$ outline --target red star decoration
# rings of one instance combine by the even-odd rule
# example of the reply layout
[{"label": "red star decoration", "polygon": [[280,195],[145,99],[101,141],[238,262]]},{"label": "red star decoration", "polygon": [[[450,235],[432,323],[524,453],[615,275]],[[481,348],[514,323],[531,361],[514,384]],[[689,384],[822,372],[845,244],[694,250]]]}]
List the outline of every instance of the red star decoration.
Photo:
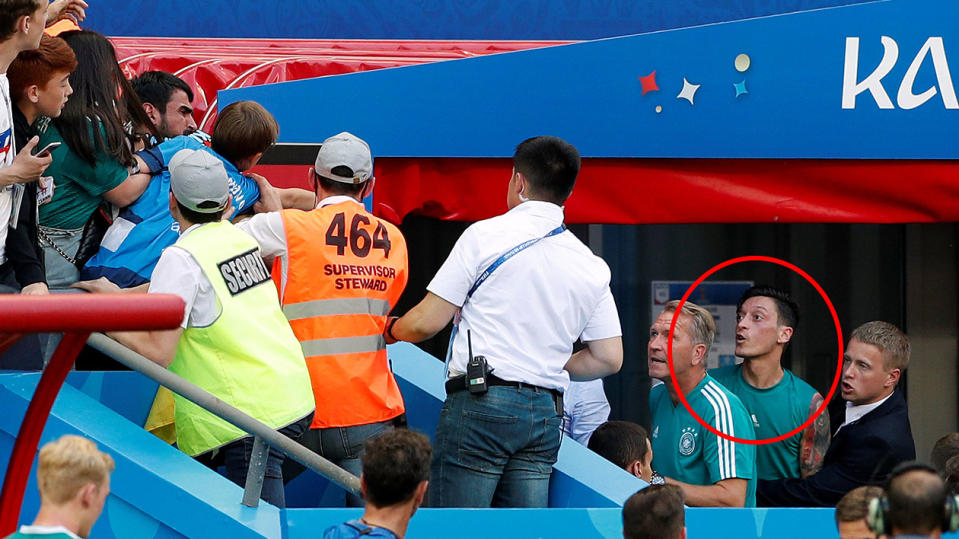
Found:
[{"label": "red star decoration", "polygon": [[638,78],[641,83],[642,87],[642,95],[644,95],[648,92],[653,91],[658,91],[659,89],[656,83],[655,79],[656,71],[654,70],[653,72],[646,76]]}]

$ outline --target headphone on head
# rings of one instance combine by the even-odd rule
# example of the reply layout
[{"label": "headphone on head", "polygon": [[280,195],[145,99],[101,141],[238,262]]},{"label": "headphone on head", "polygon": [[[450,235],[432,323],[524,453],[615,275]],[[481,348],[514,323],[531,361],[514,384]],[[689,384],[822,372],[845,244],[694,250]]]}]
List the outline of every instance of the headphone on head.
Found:
[{"label": "headphone on head", "polygon": [[[888,525],[889,517],[889,502],[887,494],[893,480],[897,477],[911,471],[920,470],[927,471],[939,477],[938,472],[931,466],[918,462],[906,462],[896,466],[885,481],[884,492],[881,496],[870,500],[866,521],[868,528],[878,535],[884,535],[891,532]],[[943,532],[954,532],[959,530],[959,497],[946,493],[942,519],[940,526]]]}]

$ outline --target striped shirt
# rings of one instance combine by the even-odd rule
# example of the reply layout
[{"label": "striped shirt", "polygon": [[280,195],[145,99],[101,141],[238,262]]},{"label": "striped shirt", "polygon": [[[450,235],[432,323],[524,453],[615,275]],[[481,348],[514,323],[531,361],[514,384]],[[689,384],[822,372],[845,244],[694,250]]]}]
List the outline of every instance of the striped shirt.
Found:
[{"label": "striped shirt", "polygon": [[[739,478],[748,480],[746,507],[755,506],[756,470],[755,446],[735,442],[716,435],[699,424],[681,402],[674,406],[665,384],[653,388],[650,393],[650,406],[652,421],[653,468],[662,475],[693,485],[711,485],[726,479]],[[708,375],[685,397],[691,408],[709,425],[722,433],[738,438],[755,439],[752,423],[742,401]]]}]

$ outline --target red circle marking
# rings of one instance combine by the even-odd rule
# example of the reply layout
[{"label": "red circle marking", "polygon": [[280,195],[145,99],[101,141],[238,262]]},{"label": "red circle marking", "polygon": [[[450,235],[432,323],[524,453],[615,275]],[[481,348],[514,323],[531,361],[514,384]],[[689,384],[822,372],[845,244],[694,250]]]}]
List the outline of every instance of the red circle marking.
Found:
[{"label": "red circle marking", "polygon": [[753,445],[761,445],[775,443],[794,436],[811,425],[820,414],[824,412],[834,395],[841,377],[844,350],[841,326],[835,309],[829,297],[818,283],[809,275],[798,267],[786,261],[772,257],[755,255],[732,258],[713,267],[703,274],[688,288],[674,311],[679,313],[693,291],[711,275],[719,270],[732,265],[744,262],[769,262],[788,268],[800,275],[811,284],[824,300],[832,316],[837,334],[838,348],[838,361],[837,370],[829,392],[821,405],[804,423],[787,433],[771,438],[760,440],[754,440],[734,437],[721,432],[708,424],[692,409],[678,384],[675,374],[672,350],[672,343],[675,327],[679,316],[673,316],[670,325],[669,333],[667,339],[667,359],[670,376],[675,390],[685,408],[698,423],[714,434],[730,441]]}]

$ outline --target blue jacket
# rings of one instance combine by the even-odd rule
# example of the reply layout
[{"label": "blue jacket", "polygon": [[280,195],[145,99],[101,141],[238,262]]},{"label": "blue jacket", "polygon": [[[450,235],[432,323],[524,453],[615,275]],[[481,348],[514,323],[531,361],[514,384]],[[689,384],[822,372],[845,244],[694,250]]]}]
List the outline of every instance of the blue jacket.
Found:
[{"label": "blue jacket", "polygon": [[[808,507],[813,506],[832,507],[849,491],[862,485],[881,485],[895,466],[901,462],[915,460],[915,448],[906,403],[901,390],[896,390],[884,403],[858,420],[841,428],[834,437],[825,455],[822,469],[805,479],[794,478],[774,480],[760,480],[757,489],[757,506]],[[844,421],[845,407],[831,417],[832,425],[841,425]]]},{"label": "blue jacket", "polygon": [[131,205],[121,210],[117,218],[105,234],[99,250],[86,264],[79,274],[82,281],[105,277],[122,288],[132,287],[148,282],[163,249],[175,242],[179,236],[179,227],[169,211],[170,176],[167,165],[174,154],[183,149],[200,149],[208,152],[222,161],[229,177],[232,202],[236,216],[252,207],[259,197],[259,190],[255,180],[242,175],[234,165],[196,139],[190,136],[179,136],[167,140],[150,150],[138,152],[154,175],[144,193]]}]

